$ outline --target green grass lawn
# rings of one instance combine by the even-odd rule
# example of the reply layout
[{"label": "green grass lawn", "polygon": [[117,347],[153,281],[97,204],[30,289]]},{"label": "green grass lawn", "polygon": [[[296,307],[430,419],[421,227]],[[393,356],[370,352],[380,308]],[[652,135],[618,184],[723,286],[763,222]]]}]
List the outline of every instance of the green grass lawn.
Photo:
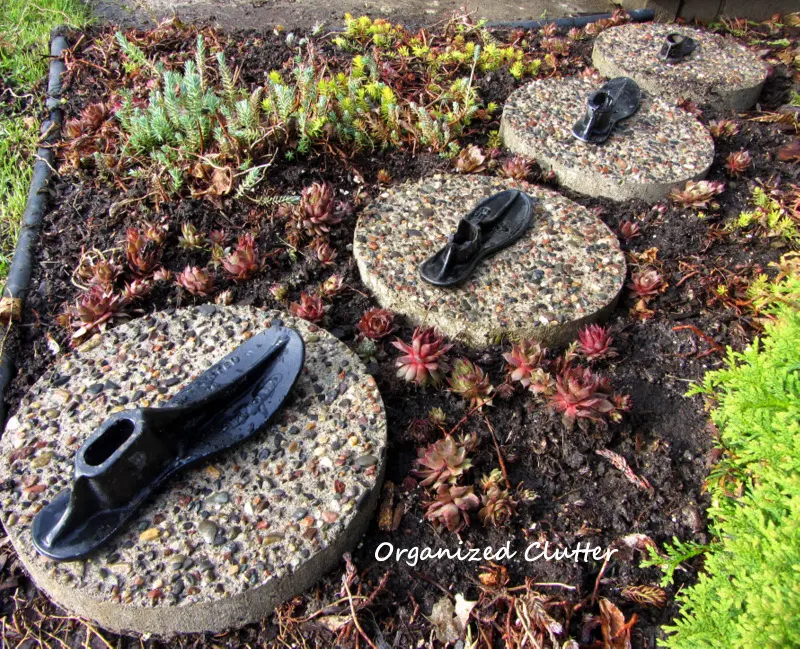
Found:
[{"label": "green grass lawn", "polygon": [[63,23],[77,28],[89,21],[89,12],[80,0],[0,0],[0,90],[3,94],[0,98],[0,279],[6,276],[15,245],[20,219],[24,210],[32,170],[33,158],[40,128],[38,116],[42,114],[43,101],[46,85],[39,83],[47,73],[50,29]]}]

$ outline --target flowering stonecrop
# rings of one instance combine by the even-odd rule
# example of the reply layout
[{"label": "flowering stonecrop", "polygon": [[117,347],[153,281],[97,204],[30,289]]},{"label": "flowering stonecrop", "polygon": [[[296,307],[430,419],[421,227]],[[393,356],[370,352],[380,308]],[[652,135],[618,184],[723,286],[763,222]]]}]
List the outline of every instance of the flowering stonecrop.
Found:
[{"label": "flowering stonecrop", "polygon": [[417,462],[421,468],[412,472],[416,477],[423,478],[421,485],[425,487],[430,486],[437,488],[441,485],[447,483],[454,484],[472,465],[471,461],[467,456],[477,445],[477,437],[473,434],[460,439],[449,435],[423,449],[418,449],[418,455]]},{"label": "flowering stonecrop", "polygon": [[300,296],[300,303],[294,302],[290,304],[290,310],[292,314],[313,323],[320,323],[324,317],[326,310],[321,297],[315,294],[302,293]]},{"label": "flowering stonecrop", "polygon": [[572,429],[577,420],[584,426],[590,420],[606,426],[607,420],[618,421],[621,416],[621,411],[629,409],[631,403],[622,396],[612,395],[609,379],[595,374],[588,368],[576,366],[569,366],[556,379],[556,391],[550,398],[549,403],[551,410],[562,413],[562,421],[568,429]]},{"label": "flowering stonecrop", "polygon": [[635,238],[640,236],[641,233],[639,224],[629,220],[623,220],[620,224],[617,232],[620,238],[626,243]]},{"label": "flowering stonecrop", "polygon": [[517,154],[505,161],[502,167],[502,172],[506,177],[518,180],[526,180],[531,172],[531,166],[528,160],[518,154]]},{"label": "flowering stonecrop", "polygon": [[726,172],[733,177],[738,177],[748,169],[752,160],[751,154],[745,150],[740,150],[729,154],[726,160]]},{"label": "flowering stonecrop", "polygon": [[125,252],[129,267],[135,272],[140,275],[145,275],[151,272],[155,267],[160,257],[161,251],[160,246],[142,234],[138,229],[132,227],[127,229],[126,234]]},{"label": "flowering stonecrop", "polygon": [[320,183],[316,182],[302,190],[299,207],[300,219],[303,228],[311,234],[318,236],[328,234],[331,226],[339,223],[342,219],[336,212],[332,188],[326,182]]},{"label": "flowering stonecrop", "polygon": [[187,266],[176,278],[176,283],[193,295],[200,296],[207,296],[213,292],[214,287],[213,278],[209,272],[195,266]]},{"label": "flowering stonecrop", "polygon": [[396,359],[397,376],[405,380],[423,386],[430,384],[440,384],[443,372],[449,370],[446,353],[451,349],[452,345],[444,343],[444,338],[432,328],[424,329],[417,328],[412,335],[412,341],[409,345],[399,339],[392,342],[393,346],[403,352],[401,356]]},{"label": "flowering stonecrop", "polygon": [[464,526],[469,525],[469,512],[477,509],[480,505],[480,500],[475,494],[472,486],[443,485],[439,485],[434,499],[425,503],[426,511],[424,517],[438,527],[442,525],[452,532],[459,532]]},{"label": "flowering stonecrop", "polygon": [[455,160],[455,168],[461,173],[477,173],[486,169],[486,157],[477,145],[473,145],[461,150]]},{"label": "flowering stonecrop", "polygon": [[669,197],[673,201],[686,207],[701,208],[709,208],[714,197],[724,192],[725,188],[725,184],[718,181],[700,180],[702,181],[687,181],[683,191],[675,188],[670,192]]},{"label": "flowering stonecrop", "polygon": [[740,127],[736,122],[728,119],[718,120],[720,121],[712,120],[708,126],[708,130],[714,138],[728,137],[732,137],[739,133]]},{"label": "flowering stonecrop", "polygon": [[356,328],[362,336],[375,340],[381,339],[395,331],[396,327],[394,323],[394,314],[386,309],[377,308],[373,308],[366,311],[362,316],[356,326]]},{"label": "flowering stonecrop", "polygon": [[484,405],[492,404],[494,388],[481,368],[465,358],[459,358],[454,362],[451,374],[448,380],[451,392],[458,394],[469,402],[469,409],[482,409]]},{"label": "flowering stonecrop", "polygon": [[616,352],[611,346],[613,339],[608,328],[596,324],[592,324],[585,327],[579,331],[578,335],[579,341],[578,350],[580,354],[590,361],[616,356]]},{"label": "flowering stonecrop", "polygon": [[222,265],[226,272],[236,281],[243,281],[248,279],[254,275],[260,268],[258,257],[255,246],[255,240],[253,234],[243,234],[239,238],[235,249],[221,260]]},{"label": "flowering stonecrop", "polygon": [[202,249],[206,243],[206,237],[200,233],[194,225],[190,223],[185,223],[181,225],[181,235],[179,238],[179,246],[188,249]]},{"label": "flowering stonecrop", "polygon": [[667,286],[660,274],[653,268],[645,268],[633,272],[628,287],[636,293],[641,298],[648,298],[656,294],[665,290]]}]

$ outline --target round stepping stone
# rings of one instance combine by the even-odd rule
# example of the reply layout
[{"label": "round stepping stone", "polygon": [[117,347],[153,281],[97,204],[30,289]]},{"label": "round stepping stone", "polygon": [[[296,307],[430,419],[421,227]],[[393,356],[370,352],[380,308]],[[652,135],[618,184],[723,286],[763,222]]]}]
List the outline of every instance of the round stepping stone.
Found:
[{"label": "round stepping stone", "polygon": [[[751,108],[757,101],[769,71],[769,66],[735,40],[699,30],[671,24],[646,23],[642,24],[629,24],[608,29],[599,35],[595,42],[592,56],[594,65],[600,73],[607,77],[627,76],[633,78],[644,90],[673,102],[682,97],[724,111],[742,111]],[[667,34],[676,33],[696,40],[696,49],[676,64],[667,63],[658,56]]]},{"label": "round stepping stone", "polygon": [[[289,315],[243,307],[204,306],[142,317],[93,338],[68,356],[34,385],[0,439],[0,517],[19,557],[39,587],[63,608],[115,631],[169,635],[182,632],[217,632],[261,619],[277,605],[310,587],[360,541],[376,504],[385,464],[386,426],[382,402],[375,383],[354,353],[325,331]],[[269,326],[275,317],[297,330],[306,343],[305,366],[289,398],[266,429],[247,441],[177,475],[107,545],[83,561],[53,562],[36,553],[32,543],[30,522],[40,508],[71,483],[75,453],[85,439],[115,410],[157,404],[170,398],[195,377],[254,334]]]},{"label": "round stepping stone", "polygon": [[576,139],[572,133],[573,124],[584,115],[588,95],[602,86],[604,82],[598,79],[572,77],[536,81],[517,89],[508,99],[503,111],[500,131],[505,145],[512,151],[536,160],[543,168],[553,170],[560,183],[576,191],[593,196],[604,196],[619,201],[636,198],[654,202],[664,197],[673,186],[704,177],[714,160],[714,141],[702,124],[688,113],[663,100],[643,92],[640,107],[633,116],[617,123],[609,139],[601,145],[587,144]]},{"label": "round stepping stone", "polygon": [[[438,327],[446,336],[476,347],[488,346],[501,338],[532,337],[550,346],[573,339],[582,325],[605,317],[612,308],[624,283],[626,264],[616,236],[588,210],[550,190],[519,181],[479,175],[437,175],[420,181],[407,183],[388,189],[362,212],[355,232],[354,253],[362,279],[383,307],[402,314],[418,325]],[[422,280],[417,267],[445,244],[459,221],[479,200],[511,187],[527,192],[534,200],[533,227],[516,243],[481,262],[465,282],[457,287],[436,287]]]}]

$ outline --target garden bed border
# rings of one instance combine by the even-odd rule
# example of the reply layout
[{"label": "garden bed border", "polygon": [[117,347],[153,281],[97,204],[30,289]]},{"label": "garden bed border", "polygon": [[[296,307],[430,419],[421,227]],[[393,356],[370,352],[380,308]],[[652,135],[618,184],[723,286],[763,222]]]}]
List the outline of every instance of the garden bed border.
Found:
[{"label": "garden bed border", "polygon": [[[2,294],[3,298],[10,299],[12,303],[10,328],[14,323],[13,313],[22,313],[24,298],[31,280],[34,245],[37,240],[43,216],[47,207],[47,196],[46,187],[55,169],[55,152],[54,147],[60,136],[63,114],[61,107],[61,76],[67,69],[61,55],[70,46],[62,33],[65,27],[57,27],[51,31],[49,75],[45,106],[49,112],[48,118],[42,123],[32,178],[13,258]],[[0,357],[0,427],[4,427],[6,418],[5,391],[14,376],[15,360],[4,348]]]}]

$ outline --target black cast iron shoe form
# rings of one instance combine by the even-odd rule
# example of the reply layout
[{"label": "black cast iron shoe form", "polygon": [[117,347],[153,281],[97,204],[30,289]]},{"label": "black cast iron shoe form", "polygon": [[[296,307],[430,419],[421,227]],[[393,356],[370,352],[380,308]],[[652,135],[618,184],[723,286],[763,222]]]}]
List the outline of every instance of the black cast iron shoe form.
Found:
[{"label": "black cast iron shoe form", "polygon": [[616,123],[633,115],[638,109],[641,98],[641,92],[635,81],[626,77],[617,77],[590,94],[587,100],[587,113],[573,125],[572,134],[581,141],[593,144],[600,144],[606,141],[610,135]]},{"label": "black cast iron shoe form", "polygon": [[263,428],[290,392],[304,363],[304,342],[295,330],[281,326],[272,326],[241,345],[179,392],[164,407],[132,409],[113,414],[90,436],[77,452],[72,488],[63,491],[35,517],[32,527],[34,545],[41,554],[57,560],[73,560],[89,554],[118,532],[136,511],[166,480],[180,469],[245,440]]},{"label": "black cast iron shoe form", "polygon": [[420,265],[420,274],[425,281],[438,286],[453,286],[463,281],[469,276],[480,261],[510,245],[520,238],[530,226],[532,213],[532,200],[528,195],[517,190],[505,190],[483,200],[466,216],[461,219],[455,233],[449,237],[448,244]]},{"label": "black cast iron shoe form", "polygon": [[692,52],[696,49],[696,41],[690,37],[686,37],[678,33],[670,33],[665,37],[665,41],[659,53],[659,57],[668,63],[678,63],[688,56]]}]

